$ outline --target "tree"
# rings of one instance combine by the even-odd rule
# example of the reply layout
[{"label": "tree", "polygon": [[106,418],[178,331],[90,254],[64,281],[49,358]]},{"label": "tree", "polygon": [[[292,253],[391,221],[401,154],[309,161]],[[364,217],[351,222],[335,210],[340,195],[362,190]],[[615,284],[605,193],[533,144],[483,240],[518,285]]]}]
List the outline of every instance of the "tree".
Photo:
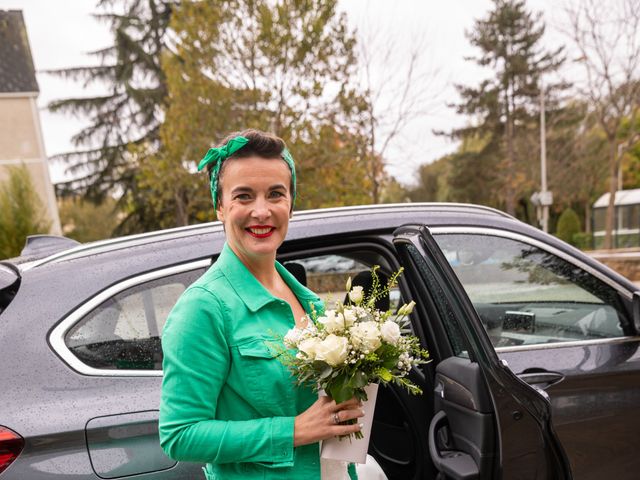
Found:
[{"label": "tree", "polygon": [[420,39],[412,38],[412,48],[402,55],[398,54],[399,49],[392,34],[376,25],[365,33],[360,33],[357,44],[359,63],[359,88],[364,98],[362,113],[360,117],[362,136],[366,140],[367,152],[365,161],[367,178],[371,187],[370,195],[372,203],[380,203],[387,183],[393,184],[393,180],[384,173],[385,161],[389,148],[407,125],[426,115],[435,108],[435,100],[440,94],[434,87],[434,81],[438,75],[437,69],[425,70],[425,55],[428,50]]},{"label": "tree", "polygon": [[496,138],[490,135],[483,138],[469,134],[462,142],[457,152],[450,156],[446,179],[449,187],[449,197],[451,201],[473,203],[496,207],[500,206],[501,183],[498,174],[499,168],[498,157],[491,154],[497,146],[491,144]]},{"label": "tree", "polygon": [[99,65],[64,69],[47,72],[66,78],[82,82],[83,86],[96,85],[104,86],[108,92],[98,96],[70,98],[51,102],[47,107],[52,111],[87,117],[90,123],[72,138],[72,142],[79,150],[58,155],[54,158],[64,162],[73,178],[58,185],[58,190],[64,193],[84,194],[95,200],[101,200],[109,193],[136,191],[135,182],[136,166],[131,161],[128,151],[132,146],[144,145],[148,148],[158,148],[160,126],[167,96],[166,80],[160,64],[160,57],[166,46],[166,32],[174,1],[168,0],[125,0],[121,13],[115,10],[116,0],[99,0],[97,6],[102,12],[94,16],[109,24],[114,37],[114,45],[90,53],[99,60]]},{"label": "tree", "polygon": [[615,194],[618,188],[618,172],[621,160],[640,138],[640,130],[638,126],[638,109],[640,101],[640,4],[634,0],[617,0],[613,2],[602,3],[594,0],[584,0],[566,8],[570,26],[568,32],[581,55],[578,60],[585,70],[587,80],[578,86],[578,90],[589,102],[589,106],[604,133],[607,143],[609,190],[610,194],[606,217],[606,229],[604,247],[611,248],[614,223]]},{"label": "tree", "polygon": [[563,211],[558,220],[556,233],[557,237],[566,242],[575,245],[574,238],[575,235],[581,232],[581,229],[579,217],[573,209],[568,208]]},{"label": "tree", "polygon": [[418,185],[411,189],[409,193],[409,198],[415,202],[435,202],[448,201],[449,183],[449,171],[451,167],[451,160],[454,155],[445,156],[438,159],[431,163],[422,165],[418,168]]},{"label": "tree", "polygon": [[180,225],[212,216],[207,181],[193,177],[194,167],[210,146],[230,131],[251,127],[270,131],[284,138],[297,161],[300,192],[297,207],[304,208],[367,201],[366,191],[362,192],[364,144],[354,118],[362,111],[363,99],[356,94],[351,81],[355,64],[353,52],[354,39],[347,26],[345,16],[337,14],[335,0],[317,0],[301,2],[273,2],[265,0],[221,0],[214,2],[182,2],[174,11],[171,26],[174,33],[171,53],[164,56],[162,65],[166,74],[169,92],[169,106],[160,132],[163,148],[156,153],[141,146],[135,153],[140,169],[140,186],[151,196],[149,217],[158,222]]},{"label": "tree", "polygon": [[[562,47],[548,53],[539,46],[545,30],[540,14],[534,15],[526,10],[524,0],[494,0],[494,8],[485,19],[477,20],[474,30],[467,34],[471,44],[480,49],[481,56],[473,60],[479,65],[491,68],[494,73],[492,77],[482,81],[478,87],[457,86],[463,101],[457,106],[458,113],[469,115],[472,119],[471,126],[456,130],[451,134],[459,138],[472,137],[483,140],[485,146],[480,150],[459,159],[462,167],[456,180],[468,184],[479,181],[474,173],[483,171],[489,184],[483,186],[498,195],[498,201],[508,212],[514,216],[519,197],[529,189],[532,178],[530,174],[531,153],[535,151],[533,138],[537,136],[538,97],[540,90],[540,79],[542,75],[556,70],[562,63]],[[546,86],[550,91],[565,86],[558,84]],[[473,163],[481,164],[473,168],[469,168]],[[548,108],[553,109],[553,101]]]},{"label": "tree", "polygon": [[9,167],[7,180],[0,184],[0,258],[9,258],[18,256],[24,247],[27,236],[35,234],[48,233],[51,224],[46,220],[45,211],[31,180],[28,170],[24,165],[20,167]]},{"label": "tree", "polygon": [[59,200],[58,204],[63,231],[65,236],[76,240],[82,243],[92,241],[108,238],[112,236],[119,223],[117,205],[115,200],[111,197],[106,197],[104,201],[99,204],[95,204],[87,200],[80,198],[67,197]]},{"label": "tree", "polygon": [[550,117],[549,127],[547,131],[547,142],[548,150],[553,153],[549,157],[549,171],[553,173],[549,178],[549,186],[555,195],[555,213],[560,213],[564,207],[571,206],[583,214],[585,231],[591,233],[592,204],[606,189],[605,181],[607,174],[606,162],[601,161],[606,154],[606,141],[605,136],[585,101],[578,99],[567,103],[565,107],[559,115]]},{"label": "tree", "polygon": [[390,178],[385,184],[381,193],[381,203],[405,203],[411,201],[410,193],[411,193],[409,188],[396,180],[395,178]]}]

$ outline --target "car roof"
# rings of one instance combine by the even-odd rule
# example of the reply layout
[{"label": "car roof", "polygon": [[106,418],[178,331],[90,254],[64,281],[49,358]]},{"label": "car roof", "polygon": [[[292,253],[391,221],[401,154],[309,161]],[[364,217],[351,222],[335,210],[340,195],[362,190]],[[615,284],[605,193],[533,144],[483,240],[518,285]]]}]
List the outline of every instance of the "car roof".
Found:
[{"label": "car roof", "polygon": [[[349,221],[350,228],[359,231],[371,230],[385,227],[380,217],[404,218],[404,223],[412,223],[418,214],[441,217],[488,217],[508,219],[519,222],[509,215],[499,210],[484,206],[469,204],[437,202],[439,203],[409,203],[354,206],[295,211],[290,223],[288,239],[307,236],[300,232],[296,235],[297,227],[310,223],[331,220],[338,222],[349,217],[358,216],[358,222]],[[222,234],[223,228],[221,221],[205,223],[85,243],[38,259],[21,263],[20,258],[11,260],[23,271],[50,264],[147,244],[167,240],[173,240],[205,234]]]}]

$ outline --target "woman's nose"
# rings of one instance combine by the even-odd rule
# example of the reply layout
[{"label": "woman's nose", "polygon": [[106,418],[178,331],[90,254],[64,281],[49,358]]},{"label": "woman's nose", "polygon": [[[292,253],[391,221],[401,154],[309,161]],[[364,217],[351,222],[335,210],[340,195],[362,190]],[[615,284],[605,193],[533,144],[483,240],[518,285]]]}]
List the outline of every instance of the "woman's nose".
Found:
[{"label": "woman's nose", "polygon": [[268,218],[271,214],[271,212],[268,203],[265,199],[258,198],[254,203],[254,207],[252,213],[255,218],[260,219]]}]

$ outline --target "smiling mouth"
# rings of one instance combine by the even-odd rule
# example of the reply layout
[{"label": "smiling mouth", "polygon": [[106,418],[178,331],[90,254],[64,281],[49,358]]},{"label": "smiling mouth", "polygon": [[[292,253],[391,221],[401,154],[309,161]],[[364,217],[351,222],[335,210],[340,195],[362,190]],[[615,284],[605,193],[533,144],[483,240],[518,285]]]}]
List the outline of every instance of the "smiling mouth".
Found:
[{"label": "smiling mouth", "polygon": [[258,226],[254,227],[249,227],[245,229],[249,234],[256,238],[265,238],[270,236],[275,231],[275,227],[267,226]]}]

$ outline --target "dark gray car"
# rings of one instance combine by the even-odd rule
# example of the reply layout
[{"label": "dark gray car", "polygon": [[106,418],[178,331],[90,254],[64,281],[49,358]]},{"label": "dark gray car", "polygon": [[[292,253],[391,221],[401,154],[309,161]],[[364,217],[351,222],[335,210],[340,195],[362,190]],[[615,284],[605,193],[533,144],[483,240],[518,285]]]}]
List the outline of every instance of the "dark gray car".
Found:
[{"label": "dark gray car", "polygon": [[[279,260],[327,301],[343,300],[345,279],[378,264],[384,274],[405,267],[399,288],[390,295],[391,305],[414,299],[418,305],[412,315],[413,329],[431,353],[432,362],[411,372],[412,379],[424,388],[422,396],[411,396],[391,386],[380,388],[369,451],[391,479],[480,478],[564,479],[637,478],[640,458],[635,452],[640,430],[639,302],[629,281],[568,245],[496,210],[470,205],[436,204],[404,204],[319,210],[297,213],[291,221],[288,238],[279,251]],[[0,267],[0,479],[82,479],[135,477],[155,479],[202,478],[201,466],[172,461],[159,449],[157,426],[162,360],[160,337],[166,316],[182,291],[212,263],[225,241],[219,222],[75,246],[41,258],[17,258]]]}]

